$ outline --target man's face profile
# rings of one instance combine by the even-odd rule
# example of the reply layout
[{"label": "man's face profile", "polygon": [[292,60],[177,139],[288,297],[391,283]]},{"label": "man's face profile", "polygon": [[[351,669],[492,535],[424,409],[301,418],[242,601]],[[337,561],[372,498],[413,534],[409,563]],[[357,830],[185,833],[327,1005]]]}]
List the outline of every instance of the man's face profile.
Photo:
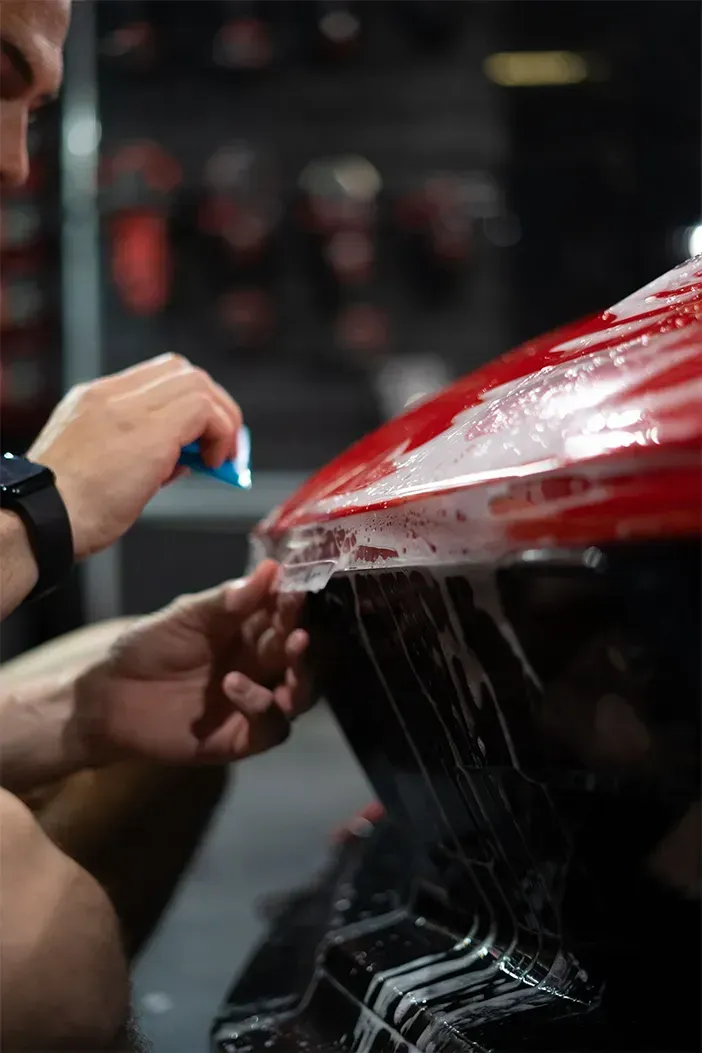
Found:
[{"label": "man's face profile", "polygon": [[19,187],[26,181],[28,173],[27,130],[33,113],[55,97],[60,87],[62,76],[62,50],[69,24],[70,0],[0,0],[0,179],[3,187]]}]

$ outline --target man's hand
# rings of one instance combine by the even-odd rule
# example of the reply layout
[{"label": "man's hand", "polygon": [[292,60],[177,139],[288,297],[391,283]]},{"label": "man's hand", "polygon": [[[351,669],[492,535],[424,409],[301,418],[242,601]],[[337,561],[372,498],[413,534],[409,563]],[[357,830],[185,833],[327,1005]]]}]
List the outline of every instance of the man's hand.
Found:
[{"label": "man's hand", "polygon": [[203,460],[213,468],[235,453],[236,435],[243,420],[237,404],[205,372],[177,355],[165,355],[108,377],[72,389],[60,403],[28,453],[29,458],[52,469],[69,514],[77,558],[82,558],[108,547],[130,528],[150,499],[174,476],[182,446],[199,439]]},{"label": "man's hand", "polygon": [[138,756],[174,763],[209,763],[239,760],[282,742],[288,736],[290,720],[303,708],[307,693],[299,665],[308,641],[305,631],[293,628],[294,612],[280,613],[273,590],[277,565],[267,560],[250,577],[192,596],[182,597],[161,612],[138,621],[117,640],[106,658],[83,675],[76,683],[74,714],[68,736],[79,743],[87,765],[104,763],[121,757]]}]

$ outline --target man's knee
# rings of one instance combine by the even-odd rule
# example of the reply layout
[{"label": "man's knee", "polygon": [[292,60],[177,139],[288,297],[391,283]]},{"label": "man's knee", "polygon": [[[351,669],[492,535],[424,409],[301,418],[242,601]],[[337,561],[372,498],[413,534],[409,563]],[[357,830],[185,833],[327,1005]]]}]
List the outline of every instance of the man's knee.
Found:
[{"label": "man's knee", "polygon": [[107,896],[93,878],[55,847],[38,826],[30,811],[12,795],[0,790],[0,952],[3,958],[0,979],[2,1010],[0,1030],[3,1050],[111,1049],[128,1015],[129,984],[117,919]]}]

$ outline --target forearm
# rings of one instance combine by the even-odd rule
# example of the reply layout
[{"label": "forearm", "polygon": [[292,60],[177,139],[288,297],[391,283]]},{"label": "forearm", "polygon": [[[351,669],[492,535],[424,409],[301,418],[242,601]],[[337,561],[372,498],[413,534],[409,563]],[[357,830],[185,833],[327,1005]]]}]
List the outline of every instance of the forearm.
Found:
[{"label": "forearm", "polygon": [[121,632],[131,623],[131,619],[119,619],[79,630],[25,654],[7,664],[0,673],[0,784],[19,793],[60,779],[90,765],[73,723],[75,681],[89,666],[101,660]]},{"label": "forearm", "polygon": [[4,664],[0,672],[0,692],[20,686],[26,687],[33,681],[57,675],[79,675],[90,665],[102,659],[120,634],[133,623],[134,618],[126,617],[90,625],[50,641],[23,654]]},{"label": "forearm", "polygon": [[18,607],[33,589],[38,579],[38,570],[25,528],[20,518],[12,512],[0,509],[0,620],[3,620]]},{"label": "forearm", "polygon": [[62,678],[55,676],[44,679],[38,678],[27,684],[0,693],[0,784],[14,793],[22,793],[34,787],[53,782],[90,765],[85,750],[76,732],[73,719],[75,678],[70,675]]}]

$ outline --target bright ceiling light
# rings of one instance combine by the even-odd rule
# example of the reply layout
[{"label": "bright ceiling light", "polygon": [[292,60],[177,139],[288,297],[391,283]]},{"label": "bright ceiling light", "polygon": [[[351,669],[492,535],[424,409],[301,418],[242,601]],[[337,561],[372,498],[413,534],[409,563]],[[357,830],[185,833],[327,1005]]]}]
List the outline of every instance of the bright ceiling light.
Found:
[{"label": "bright ceiling light", "polygon": [[702,223],[701,223],[688,229],[688,252],[690,257],[694,257],[702,254]]},{"label": "bright ceiling light", "polygon": [[532,52],[505,52],[492,54],[485,59],[483,67],[486,76],[497,85],[504,87],[533,87],[571,85],[584,82],[589,76],[588,64],[582,55],[567,51],[534,51]]}]

